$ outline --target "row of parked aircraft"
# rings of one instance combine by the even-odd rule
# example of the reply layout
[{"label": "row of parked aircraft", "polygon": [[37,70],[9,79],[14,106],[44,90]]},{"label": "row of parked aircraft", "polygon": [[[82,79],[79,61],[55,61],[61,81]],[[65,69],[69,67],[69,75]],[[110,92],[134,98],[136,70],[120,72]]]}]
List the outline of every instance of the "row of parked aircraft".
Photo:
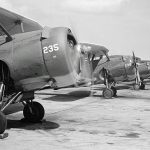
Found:
[{"label": "row of parked aircraft", "polygon": [[43,106],[39,103],[34,101],[34,91],[38,90],[51,82],[54,88],[59,88],[82,85],[82,83],[90,82],[94,84],[104,84],[103,95],[104,98],[110,98],[115,97],[117,93],[116,86],[117,83],[122,82],[134,81],[134,87],[136,88],[145,89],[144,79],[148,78],[150,74],[150,61],[143,61],[135,56],[133,52],[133,56],[124,56],[118,55],[112,56],[108,56],[109,50],[103,46],[86,43],[79,43],[69,28],[59,27],[54,28],[44,27],[44,28],[39,24],[31,20],[9,11],[2,8],[0,8],[0,134],[4,133],[7,126],[7,121],[6,116],[9,108],[21,103],[24,105],[23,112],[24,118],[30,122],[38,122],[43,119],[45,112]]},{"label": "row of parked aircraft", "polygon": [[[115,96],[116,96],[117,92],[117,87],[116,89],[117,84],[121,83],[125,83],[128,85],[133,85],[133,89],[137,90],[140,89],[144,90],[145,88],[145,84],[144,80],[148,79],[150,76],[150,61],[144,60],[142,60],[134,55],[134,51],[132,56],[120,55],[114,55],[108,56],[108,50],[105,48],[101,46],[95,45],[84,43],[80,43],[80,45],[91,47],[91,51],[87,57],[89,57],[89,58],[85,60],[88,60],[89,67],[92,68],[87,70],[92,70],[91,77],[93,83],[94,81],[94,84],[103,84],[106,86],[103,90],[103,97],[106,98],[111,98]],[[106,56],[98,54],[98,50],[103,52]],[[95,49],[97,52],[97,57],[95,54]],[[97,46],[97,50],[95,47]],[[85,54],[84,57],[86,57]]]}]

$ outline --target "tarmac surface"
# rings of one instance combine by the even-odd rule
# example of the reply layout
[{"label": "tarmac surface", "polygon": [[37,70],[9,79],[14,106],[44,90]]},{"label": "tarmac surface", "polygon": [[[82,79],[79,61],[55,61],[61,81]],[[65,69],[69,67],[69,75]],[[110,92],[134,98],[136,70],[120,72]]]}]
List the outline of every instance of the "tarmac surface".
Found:
[{"label": "tarmac surface", "polygon": [[19,121],[23,118],[22,112],[15,113],[7,116],[8,121],[8,125],[6,133],[8,133],[8,137],[4,139],[0,139],[0,150],[149,150],[150,148],[150,86],[145,87],[148,89],[141,91],[136,91],[129,89],[122,90],[118,91],[117,97],[112,99],[105,99],[101,97],[102,92],[99,86],[94,86],[91,95],[89,87],[61,89],[59,90],[54,90],[48,89],[36,92],[35,101],[39,102],[44,106],[46,114],[42,122],[34,124]]}]

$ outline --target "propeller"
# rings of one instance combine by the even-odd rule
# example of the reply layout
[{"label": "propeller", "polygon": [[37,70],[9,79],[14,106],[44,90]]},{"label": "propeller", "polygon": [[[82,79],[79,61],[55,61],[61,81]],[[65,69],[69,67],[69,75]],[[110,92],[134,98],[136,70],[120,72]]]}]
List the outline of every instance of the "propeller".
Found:
[{"label": "propeller", "polygon": [[89,45],[84,43],[80,43],[80,51],[81,55],[80,64],[81,74],[81,78],[85,78],[84,79],[87,85],[88,86],[90,87],[91,97],[93,94],[93,88],[94,82],[93,69],[92,62],[93,60],[92,49]]},{"label": "propeller", "polygon": [[77,73],[78,74],[80,74],[81,70],[80,66],[81,52],[80,44],[78,42],[79,38],[78,33],[76,30],[75,25],[74,27],[75,24],[71,18],[72,17],[68,16],[68,20],[70,25],[70,29],[77,42],[74,48],[76,52],[76,54],[74,58],[74,66]]},{"label": "propeller", "polygon": [[136,85],[140,85],[141,83],[140,75],[139,72],[138,68],[137,59],[135,56],[134,52],[132,52],[133,54],[133,58],[132,56],[133,61],[132,65],[134,66],[135,70],[135,83]]},{"label": "propeller", "polygon": [[89,55],[90,54],[88,49],[87,51],[87,46],[81,43],[79,43],[77,47],[78,51],[80,55],[80,61],[79,68],[80,72],[79,73],[80,77],[80,81],[78,82],[82,82],[87,83],[92,80],[92,68],[90,59]]},{"label": "propeller", "polygon": [[[89,57],[89,50],[90,52],[89,46],[88,48],[85,44],[79,43],[77,43],[76,47],[75,47],[78,53],[77,56],[79,58],[76,62],[75,60],[76,64],[74,65],[75,67],[75,69],[78,75],[79,75],[79,80],[78,82],[79,84],[82,83],[80,84],[84,83],[88,83],[91,79],[92,81],[92,74],[91,65]],[[79,38],[79,35],[77,31],[77,29],[74,25],[77,23],[73,21],[72,18],[68,17],[68,18],[70,25],[71,30],[74,36],[77,40],[78,42]]]}]

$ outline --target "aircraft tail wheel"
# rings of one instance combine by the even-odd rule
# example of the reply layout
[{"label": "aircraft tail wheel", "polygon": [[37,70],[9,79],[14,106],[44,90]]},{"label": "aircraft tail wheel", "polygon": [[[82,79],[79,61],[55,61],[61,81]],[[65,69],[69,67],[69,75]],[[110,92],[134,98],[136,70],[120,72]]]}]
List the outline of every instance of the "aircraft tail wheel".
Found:
[{"label": "aircraft tail wheel", "polygon": [[0,134],[3,134],[7,127],[7,120],[5,115],[0,111]]},{"label": "aircraft tail wheel", "polygon": [[108,99],[112,98],[114,94],[113,90],[109,88],[105,88],[103,91],[103,97],[107,99]]},{"label": "aircraft tail wheel", "polygon": [[117,96],[117,92],[116,88],[112,86],[111,88],[113,91],[113,97],[116,97]]},{"label": "aircraft tail wheel", "polygon": [[141,83],[140,89],[143,90],[145,89],[145,84],[143,83]]},{"label": "aircraft tail wheel", "polygon": [[139,90],[140,88],[141,87],[137,84],[134,84],[133,87],[134,90]]},{"label": "aircraft tail wheel", "polygon": [[25,118],[26,120],[27,118],[27,121],[34,123],[36,123],[42,120],[44,116],[45,112],[44,108],[43,107],[40,103],[36,102],[31,102],[33,103],[27,103],[24,108],[23,113],[23,114]]}]

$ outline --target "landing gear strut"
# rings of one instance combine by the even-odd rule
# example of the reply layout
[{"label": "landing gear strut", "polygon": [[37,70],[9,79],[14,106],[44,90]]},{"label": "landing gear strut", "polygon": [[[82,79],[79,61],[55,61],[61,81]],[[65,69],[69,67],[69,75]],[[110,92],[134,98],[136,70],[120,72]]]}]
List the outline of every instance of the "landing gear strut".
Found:
[{"label": "landing gear strut", "polygon": [[145,85],[142,81],[140,87],[141,90],[145,90]]},{"label": "landing gear strut", "polygon": [[40,122],[43,118],[45,113],[45,111],[43,107],[40,103],[31,101],[32,102],[28,102],[25,106],[23,112],[24,118],[28,121],[34,123]]},{"label": "landing gear strut", "polygon": [[[0,103],[0,134],[3,134],[6,129],[7,125],[7,121],[6,117],[3,113],[3,112],[12,102],[16,102],[15,101],[21,94],[21,92],[19,92],[15,94],[9,99],[9,98],[6,100],[5,100],[3,95],[2,95]],[[2,93],[1,90],[0,93]]]},{"label": "landing gear strut", "polygon": [[7,125],[7,120],[5,115],[0,111],[0,134],[3,134],[6,129]]},{"label": "landing gear strut", "polygon": [[[2,96],[0,102],[0,134],[3,134],[7,126],[7,120],[4,114],[3,113],[7,108],[10,104],[15,103],[20,101],[22,97],[26,97],[26,95],[30,95],[29,94],[21,92],[19,92],[14,94],[13,94],[9,96],[9,98],[4,97],[3,94],[1,94]],[[41,121],[43,119],[45,112],[43,107],[40,103],[31,101],[27,101],[27,103],[24,108],[23,112],[25,119],[31,122],[35,123]],[[0,90],[0,93],[3,93],[5,92],[1,92]],[[25,98],[24,100],[26,100]],[[31,95],[32,97],[32,94]]]},{"label": "landing gear strut", "polygon": [[5,86],[2,81],[0,84],[0,134],[3,134],[6,129],[7,125],[7,121],[6,117],[3,113],[2,110],[3,104],[3,100],[4,94]]},{"label": "landing gear strut", "polygon": [[142,81],[140,84],[134,84],[133,87],[134,90],[145,90],[145,85]]},{"label": "landing gear strut", "polygon": [[107,71],[104,67],[103,69],[104,83],[106,86],[106,88],[104,89],[102,94],[104,98],[109,99],[113,97],[116,97],[117,95],[117,91],[115,87],[112,85],[114,85],[114,81],[110,75],[108,73],[108,69]]},{"label": "landing gear strut", "polygon": [[113,97],[116,97],[117,95],[117,90],[113,85],[111,88],[113,92]]}]

